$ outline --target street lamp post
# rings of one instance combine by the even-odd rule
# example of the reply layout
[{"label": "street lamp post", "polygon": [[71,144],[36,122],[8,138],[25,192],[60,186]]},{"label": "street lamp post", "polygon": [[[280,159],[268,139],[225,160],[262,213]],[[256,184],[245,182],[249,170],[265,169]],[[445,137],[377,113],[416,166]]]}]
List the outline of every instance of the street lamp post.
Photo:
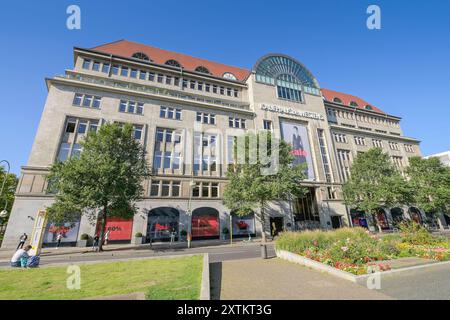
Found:
[{"label": "street lamp post", "polygon": [[189,218],[188,229],[187,241],[188,243],[188,248],[191,248],[192,232],[192,212],[191,208],[192,196],[193,188],[195,185],[195,183],[192,179],[189,184],[189,198],[187,214]]}]

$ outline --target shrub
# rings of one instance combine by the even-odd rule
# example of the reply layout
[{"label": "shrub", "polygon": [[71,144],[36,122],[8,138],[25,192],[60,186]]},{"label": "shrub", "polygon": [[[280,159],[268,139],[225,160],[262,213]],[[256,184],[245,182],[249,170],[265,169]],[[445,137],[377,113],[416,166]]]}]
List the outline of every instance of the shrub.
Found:
[{"label": "shrub", "polygon": [[187,231],[185,230],[181,230],[180,233],[180,235],[184,237],[187,236]]},{"label": "shrub", "polygon": [[403,222],[399,227],[402,239],[402,242],[411,244],[416,245],[430,245],[435,244],[439,242],[437,238],[432,235],[426,228],[414,222]]},{"label": "shrub", "polygon": [[89,235],[87,234],[82,234],[80,237],[81,240],[89,240]]},{"label": "shrub", "polygon": [[143,234],[141,232],[137,232],[135,235],[136,239],[137,238],[143,237]]}]

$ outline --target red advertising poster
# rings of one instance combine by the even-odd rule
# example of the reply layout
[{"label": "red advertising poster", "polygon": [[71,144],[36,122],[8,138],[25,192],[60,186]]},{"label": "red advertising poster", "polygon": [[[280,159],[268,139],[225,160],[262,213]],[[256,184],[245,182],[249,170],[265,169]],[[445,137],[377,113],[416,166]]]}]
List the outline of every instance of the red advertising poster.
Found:
[{"label": "red advertising poster", "polygon": [[[109,232],[109,240],[131,240],[132,228],[133,224],[133,220],[126,220],[114,218],[110,218],[112,219],[108,219],[105,232]],[[100,231],[100,221],[97,225],[97,233],[101,232]]]},{"label": "red advertising poster", "polygon": [[192,233],[193,237],[204,237],[219,236],[219,223],[218,216],[213,214],[214,215],[200,215],[192,217]]}]

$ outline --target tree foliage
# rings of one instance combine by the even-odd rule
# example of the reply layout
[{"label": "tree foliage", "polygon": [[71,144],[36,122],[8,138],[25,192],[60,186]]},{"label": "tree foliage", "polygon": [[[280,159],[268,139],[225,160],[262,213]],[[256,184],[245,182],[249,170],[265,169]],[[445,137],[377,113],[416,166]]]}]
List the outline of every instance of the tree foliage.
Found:
[{"label": "tree foliage", "polygon": [[133,129],[131,125],[127,124],[122,127],[117,124],[106,124],[101,126],[98,132],[89,132],[81,144],[83,149],[79,157],[73,157],[64,162],[58,162],[51,167],[49,178],[51,189],[56,192],[54,204],[48,208],[50,219],[54,221],[74,221],[80,215],[87,215],[92,222],[96,222],[98,217],[101,222],[100,241],[100,251],[104,236],[107,219],[111,217],[118,217],[126,219],[132,218],[136,211],[135,203],[142,195],[143,191],[142,182],[149,174],[149,169],[146,161],[145,152],[140,143],[133,138]]},{"label": "tree foliage", "polygon": [[357,156],[350,169],[350,178],[344,183],[343,188],[345,203],[350,206],[369,213],[375,214],[378,209],[383,206],[390,207],[409,204],[413,202],[411,187],[409,185],[390,160],[389,155],[385,153],[379,148],[372,148],[366,152]]},{"label": "tree foliage", "polygon": [[[302,187],[300,183],[306,178],[305,170],[305,166],[292,166],[293,157],[291,154],[291,146],[285,142],[272,139],[271,133],[262,132],[256,135],[251,133],[239,138],[244,140],[244,150],[238,150],[236,140],[234,144],[234,158],[243,157],[243,161],[234,165],[233,170],[228,170],[227,177],[229,180],[224,192],[224,204],[234,213],[240,216],[244,216],[258,207],[260,209],[258,214],[264,230],[265,224],[265,207],[269,201],[280,200],[288,200],[295,196],[303,196],[306,192],[306,188]],[[263,159],[272,157],[273,154],[275,157],[278,152],[279,161],[275,171],[270,174],[265,174],[269,166]],[[260,149],[260,140],[267,141],[267,152]],[[251,161],[251,157],[256,155],[255,161]],[[263,229],[263,242],[265,239],[265,233]],[[238,152],[243,154],[237,155]],[[257,143],[250,143],[254,141]]]},{"label": "tree foliage", "polygon": [[[6,208],[7,213],[11,213],[12,208],[15,196],[15,192],[17,187],[18,180],[16,175],[12,173],[7,174],[3,167],[0,166],[0,189],[4,181],[5,181],[3,192],[0,196],[0,212]],[[7,223],[8,217],[4,218],[0,218],[0,224]],[[6,175],[6,180],[4,179]]]},{"label": "tree foliage", "polygon": [[413,193],[414,203],[426,212],[441,214],[450,210],[450,168],[443,165],[438,158],[433,158],[425,159],[418,157],[412,157],[410,160],[410,164],[406,171]]}]

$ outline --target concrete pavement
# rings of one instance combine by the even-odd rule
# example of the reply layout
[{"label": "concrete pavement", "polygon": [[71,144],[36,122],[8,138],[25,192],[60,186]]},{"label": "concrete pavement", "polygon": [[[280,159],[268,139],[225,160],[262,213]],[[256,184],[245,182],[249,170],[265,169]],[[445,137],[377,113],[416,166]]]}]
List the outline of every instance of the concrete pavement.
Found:
[{"label": "concrete pavement", "polygon": [[211,265],[211,287],[212,299],[231,300],[314,300],[334,299],[338,300],[351,299],[387,300],[392,298],[380,292],[368,289],[360,285],[323,273],[312,270],[277,258],[263,260],[259,259],[251,259],[235,261],[226,261]]}]

